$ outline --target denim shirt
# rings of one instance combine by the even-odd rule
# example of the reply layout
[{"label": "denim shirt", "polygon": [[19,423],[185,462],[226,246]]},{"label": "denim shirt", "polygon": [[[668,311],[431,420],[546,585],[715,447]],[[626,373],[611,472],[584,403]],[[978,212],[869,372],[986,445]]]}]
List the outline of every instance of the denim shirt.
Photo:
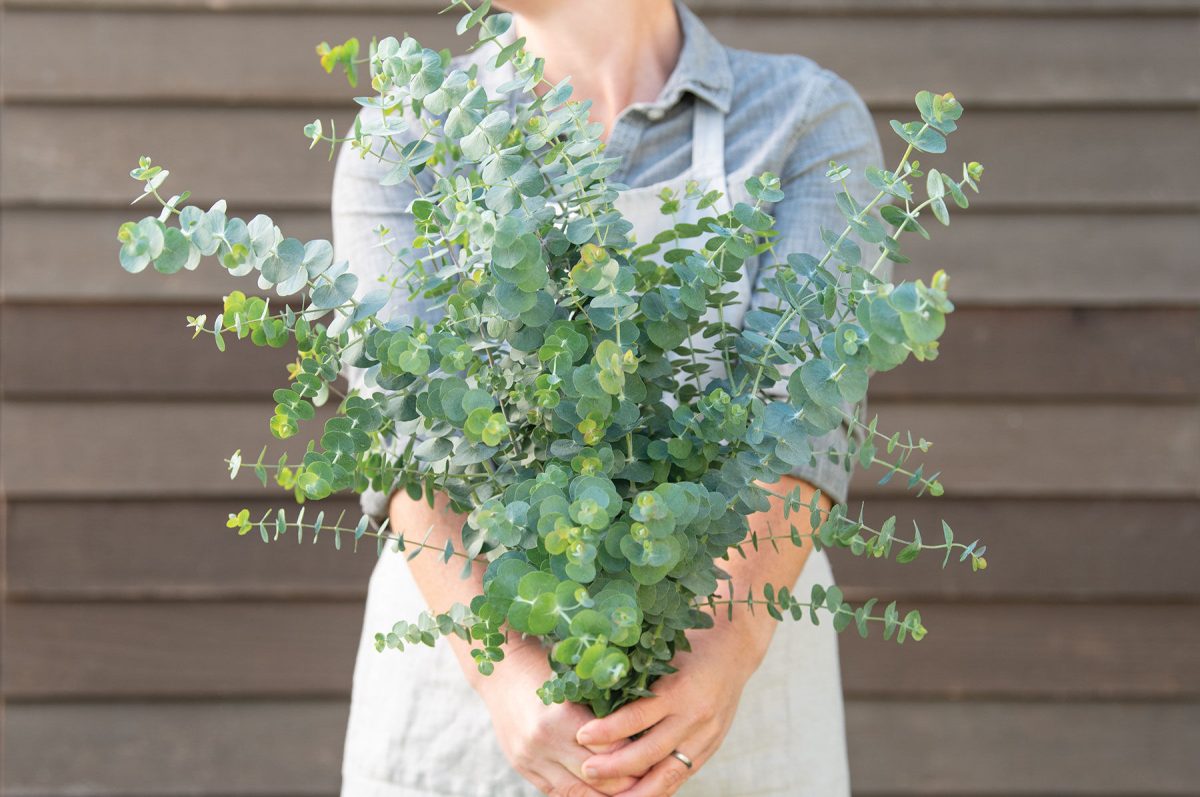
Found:
[{"label": "denim shirt", "polygon": [[[760,53],[723,46],[681,0],[675,0],[683,39],[678,63],[654,102],[627,105],[613,123],[605,153],[622,159],[610,181],[638,188],[673,178],[690,166],[693,106],[698,96],[725,112],[725,159],[732,202],[753,201],[744,187],[745,180],[768,170],[780,176],[785,199],[763,208],[774,217],[778,234],[772,252],[747,262],[753,288],[749,308],[778,306],[779,302],[759,281],[760,267],[783,261],[788,253],[804,252],[820,256],[826,249],[820,238],[821,227],[840,232],[845,223],[833,200],[837,188],[824,176],[831,159],[849,165],[854,172],[845,180],[851,193],[862,202],[876,194],[864,177],[866,166],[883,166],[882,146],[866,104],[847,80],[805,56]],[[389,166],[344,144],[338,151],[331,197],[332,241],[336,258],[347,260],[364,285],[390,270],[391,260],[373,229],[382,223],[399,242],[414,237],[412,217],[403,211],[414,197],[412,185],[378,185]],[[814,465],[797,467],[792,473],[811,483],[838,502],[846,501],[850,474],[823,456]],[[491,71],[484,65],[493,50],[486,48],[454,59],[454,68],[480,63],[479,82],[489,90],[506,80],[505,70]],[[380,521],[387,515],[387,496],[369,490],[360,497],[364,512]],[[383,318],[395,313],[423,314],[422,300],[405,300],[398,292],[393,304],[380,313]],[[847,447],[847,431],[840,428],[814,443],[814,449]],[[344,370],[351,387],[362,387],[360,370],[348,367]],[[890,262],[885,260],[876,274],[890,278]],[[782,382],[768,390],[776,396],[787,396]],[[866,254],[877,248],[857,240]],[[365,108],[359,112],[363,118],[378,110]]]}]

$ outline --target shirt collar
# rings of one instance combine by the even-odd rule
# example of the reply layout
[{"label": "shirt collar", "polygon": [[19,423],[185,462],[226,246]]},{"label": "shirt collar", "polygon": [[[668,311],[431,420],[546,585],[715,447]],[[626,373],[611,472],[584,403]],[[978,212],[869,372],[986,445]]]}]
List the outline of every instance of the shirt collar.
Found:
[{"label": "shirt collar", "polygon": [[683,44],[676,66],[653,105],[665,110],[678,102],[683,92],[687,90],[704,99],[725,113],[729,112],[733,88],[732,74],[725,48],[713,35],[695,13],[681,0],[674,0],[680,22],[683,39]]},{"label": "shirt collar", "polygon": [[[724,46],[718,41],[694,12],[681,0],[674,0],[680,23],[683,41],[677,64],[656,99],[643,107],[647,109],[655,108],[665,111],[678,103],[683,93],[687,91],[707,101],[725,113],[729,112],[733,88],[732,73]],[[490,90],[513,78],[514,73],[510,62],[495,72],[484,69],[481,73],[481,82]],[[511,43],[517,38],[513,27],[497,38],[503,46]],[[490,56],[496,51],[489,46],[483,49]],[[489,59],[476,56],[481,65]]]}]

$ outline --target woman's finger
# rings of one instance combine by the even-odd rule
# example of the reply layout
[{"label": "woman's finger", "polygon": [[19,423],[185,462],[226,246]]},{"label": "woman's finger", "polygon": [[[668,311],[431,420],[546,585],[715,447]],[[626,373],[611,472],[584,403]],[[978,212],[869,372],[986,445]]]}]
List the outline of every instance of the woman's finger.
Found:
[{"label": "woman's finger", "polygon": [[656,764],[630,790],[619,793],[615,797],[661,797],[673,795],[693,773],[700,762],[695,762],[693,768],[689,768],[681,761],[668,753],[664,759]]},{"label": "woman's finger", "polygon": [[643,736],[612,752],[592,756],[583,762],[582,771],[584,777],[591,782],[623,776],[641,776],[676,749],[692,733],[688,721],[677,715],[672,715],[659,722]]},{"label": "woman's finger", "polygon": [[[602,792],[583,782],[565,766],[560,765],[559,767],[543,774],[550,786],[547,793],[553,797],[609,797],[606,793]],[[615,793],[615,789],[608,793]]]},{"label": "woman's finger", "polygon": [[[636,778],[631,776],[623,776],[592,778],[585,777],[583,773],[584,762],[592,756],[594,752],[575,743],[572,738],[560,750],[552,755],[562,767],[568,771],[574,779],[587,781],[588,787],[601,791],[608,796],[630,788],[636,783]],[[627,744],[627,740],[603,747],[604,752],[614,751]]]},{"label": "woman's finger", "polygon": [[604,754],[613,752],[630,743],[630,739],[624,738],[614,742],[599,744],[584,745],[584,749],[593,754]]},{"label": "woman's finger", "polygon": [[604,718],[593,719],[582,726],[577,733],[576,738],[581,745],[588,746],[608,744],[630,737],[649,728],[666,716],[669,704],[661,697],[637,699]]}]

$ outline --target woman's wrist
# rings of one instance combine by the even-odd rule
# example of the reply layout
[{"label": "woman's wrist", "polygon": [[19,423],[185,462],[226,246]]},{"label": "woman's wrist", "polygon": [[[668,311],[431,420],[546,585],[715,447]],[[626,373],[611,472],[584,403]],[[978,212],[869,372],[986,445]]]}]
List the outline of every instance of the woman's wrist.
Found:
[{"label": "woman's wrist", "polygon": [[484,675],[478,671],[473,659],[463,664],[467,680],[475,691],[485,698],[492,687],[511,689],[511,678],[524,676],[531,680],[537,680],[539,685],[551,676],[550,669],[545,650],[536,638],[529,637],[523,638],[511,638],[503,647],[505,658],[497,663],[492,675]]},{"label": "woman's wrist", "polygon": [[765,657],[777,626],[777,621],[762,612],[750,613],[744,606],[736,607],[731,620],[726,611],[719,612],[713,628],[699,633],[710,636],[703,640],[696,640],[698,634],[692,633],[694,650],[698,641],[706,647],[710,644],[721,649],[731,663],[736,664],[747,680],[757,670]]}]

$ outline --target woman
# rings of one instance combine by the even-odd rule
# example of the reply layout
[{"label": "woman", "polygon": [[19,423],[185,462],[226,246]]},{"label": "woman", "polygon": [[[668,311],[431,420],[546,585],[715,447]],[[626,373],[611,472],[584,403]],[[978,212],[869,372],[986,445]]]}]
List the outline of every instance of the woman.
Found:
[{"label": "woman", "polygon": [[[740,606],[731,623],[722,613],[713,629],[690,633],[694,652],[676,657],[677,672],[655,682],[655,697],[642,699],[599,721],[578,704],[543,706],[534,690],[551,675],[545,654],[536,644],[513,642],[492,677],[480,677],[460,640],[441,640],[436,647],[378,654],[373,634],[428,607],[440,611],[481,591],[481,568],[462,581],[435,556],[413,559],[387,552],[372,575],[354,685],[343,767],[343,797],[457,795],[464,797],[524,797],[541,793],[573,797],[687,795],[698,797],[761,795],[839,797],[850,794],[836,636],[830,624],[778,623],[761,612],[753,617]],[[821,251],[820,229],[842,227],[825,171],[831,158],[854,167],[848,186],[857,197],[869,194],[863,170],[882,161],[878,137],[862,99],[845,80],[803,56],[766,55],[724,47],[679,0],[609,0],[591,3],[556,0],[510,0],[516,21],[506,40],[524,36],[529,50],[545,58],[549,83],[571,76],[575,99],[592,99],[592,119],[604,125],[607,154],[622,156],[622,168],[609,179],[632,187],[617,202],[640,240],[648,240],[666,223],[658,211],[658,192],[694,180],[725,194],[717,212],[747,198],[743,182],[764,171],[779,173],[787,197],[769,210],[777,220],[776,255]],[[390,260],[373,229],[383,223],[397,239],[413,235],[412,221],[404,212],[413,190],[377,184],[387,167],[342,145],[332,193],[335,251],[366,281],[389,270]],[[794,546],[764,548],[724,563],[740,595],[751,585],[788,583],[806,595],[812,583],[833,583],[826,554]],[[430,532],[431,544],[458,537],[464,518],[400,494],[364,494],[363,509],[397,528]],[[824,460],[784,478],[783,488],[821,489],[825,507],[845,499],[848,475]],[[738,324],[748,309],[778,302],[758,283],[761,271],[776,260],[748,261],[737,301],[723,309],[727,320]],[[796,515],[784,521],[779,506],[749,519],[759,533],[801,521]],[[480,80],[488,89],[504,83],[510,73],[481,69]],[[388,312],[420,314],[427,308],[418,300],[390,306]],[[814,444],[815,449],[846,446],[844,430]],[[455,64],[484,63],[493,50],[484,48]],[[362,387],[359,372],[349,370],[351,386]]]}]

